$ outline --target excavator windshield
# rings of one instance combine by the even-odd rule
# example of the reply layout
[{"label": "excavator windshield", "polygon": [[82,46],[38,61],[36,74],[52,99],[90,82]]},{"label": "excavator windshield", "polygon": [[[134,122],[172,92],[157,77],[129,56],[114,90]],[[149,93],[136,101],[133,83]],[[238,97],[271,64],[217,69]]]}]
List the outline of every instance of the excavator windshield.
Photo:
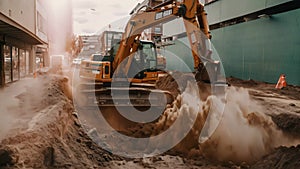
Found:
[{"label": "excavator windshield", "polygon": [[157,60],[155,47],[153,43],[151,42],[141,42],[139,49],[136,53],[135,52],[134,58],[137,62],[141,70],[152,70],[156,69],[157,65]]}]

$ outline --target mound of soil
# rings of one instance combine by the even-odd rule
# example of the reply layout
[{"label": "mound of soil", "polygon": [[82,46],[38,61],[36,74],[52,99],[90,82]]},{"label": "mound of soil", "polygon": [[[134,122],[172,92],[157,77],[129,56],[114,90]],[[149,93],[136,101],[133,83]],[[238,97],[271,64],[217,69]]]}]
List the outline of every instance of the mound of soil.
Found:
[{"label": "mound of soil", "polygon": [[291,114],[283,113],[284,114],[275,115],[271,115],[272,119],[277,125],[281,130],[288,134],[291,134],[292,136],[299,137],[300,139],[300,116],[295,114]]},{"label": "mound of soil", "polygon": [[[174,72],[171,73],[173,74],[167,74],[166,76],[160,77],[158,81],[156,83],[156,88],[163,90],[169,91],[173,96],[175,98],[180,94],[182,94],[186,88],[188,83],[188,82],[195,83],[196,83],[195,77],[194,74],[190,73]],[[205,101],[207,98],[211,93],[211,84],[202,82],[197,82],[199,95],[200,95],[201,100]]]},{"label": "mound of soil", "polygon": [[[71,168],[90,168],[103,166],[107,166],[107,162],[114,160],[120,160],[120,158],[112,155],[99,147],[91,140],[81,127],[71,101],[67,96],[66,88],[67,88],[68,82],[67,78],[59,76],[51,77],[50,83],[49,83],[40,89],[30,89],[26,92],[18,96],[19,99],[23,100],[30,95],[32,90],[43,93],[42,97],[40,99],[40,104],[32,103],[30,110],[34,111],[34,116],[29,120],[26,128],[20,132],[13,136],[2,140],[0,148],[0,168]],[[20,106],[22,106],[22,100],[21,102]]]},{"label": "mound of soil", "polygon": [[298,86],[291,85],[287,85],[287,87],[282,89],[277,89],[275,88],[276,84],[273,84],[259,81],[251,80],[253,79],[248,80],[244,80],[232,77],[228,78],[227,77],[227,82],[232,85],[234,86],[252,89],[256,89],[267,93],[274,93],[280,96],[282,96],[291,99],[300,100],[300,87]]},{"label": "mound of soil", "polygon": [[[274,168],[297,168],[300,164],[299,160],[300,154],[300,145],[296,147],[280,147],[276,149],[256,162],[251,166],[245,163],[237,165],[231,162],[219,162],[205,158],[198,149],[190,149],[191,158],[176,151],[171,150],[163,155],[148,158],[134,159],[126,159],[112,154],[103,149],[91,140],[81,125],[72,102],[72,97],[68,83],[68,78],[58,75],[43,75],[39,77],[41,81],[40,85],[27,88],[26,91],[16,97],[19,101],[19,107],[8,113],[16,113],[17,121],[23,124],[16,130],[10,130],[11,134],[1,141],[0,146],[0,168],[10,169],[13,168],[203,168]],[[264,99],[260,100],[265,101],[271,92],[287,96],[284,98],[300,99],[299,91],[299,87],[288,86],[285,90],[275,90],[273,84],[269,84],[255,81],[244,81],[232,78],[228,81],[235,86],[241,86],[260,91],[262,93],[252,93],[257,94],[261,97],[265,92]],[[157,84],[158,88],[170,91],[175,97],[184,90],[189,80],[193,81],[193,77],[180,74],[179,72],[168,76],[162,77]],[[272,115],[272,119],[283,132],[297,136],[299,136],[299,116],[290,114],[283,114],[282,113]],[[264,104],[272,109],[276,106],[280,112],[282,106],[274,104]],[[298,105],[292,107],[297,108]]]},{"label": "mound of soil", "polygon": [[188,81],[195,81],[194,76],[193,78],[192,74],[190,75],[179,72],[173,72],[173,73],[159,78],[159,79],[156,83],[156,88],[163,90],[165,90],[171,92],[172,95],[176,98],[178,94],[182,93],[186,87]]},{"label": "mound of soil", "polygon": [[296,146],[298,147],[294,147],[294,146],[289,148],[285,147],[280,147],[275,150],[275,151],[264,157],[251,167],[253,169],[264,169],[268,168],[285,169],[294,169],[299,168],[300,164],[300,159],[299,161],[300,153],[300,145]]}]

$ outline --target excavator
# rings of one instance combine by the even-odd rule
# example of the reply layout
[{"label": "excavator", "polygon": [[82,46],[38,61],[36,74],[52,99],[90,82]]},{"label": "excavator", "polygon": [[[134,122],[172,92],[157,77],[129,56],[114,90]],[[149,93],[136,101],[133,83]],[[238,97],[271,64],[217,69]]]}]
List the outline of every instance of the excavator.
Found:
[{"label": "excavator", "polygon": [[172,103],[174,98],[170,92],[155,88],[155,82],[163,75],[167,73],[157,68],[157,55],[155,43],[151,41],[141,40],[142,32],[158,24],[163,24],[182,17],[194,61],[194,73],[196,81],[201,81],[209,83],[214,83],[218,81],[220,67],[219,62],[211,58],[211,50],[208,44],[211,37],[209,30],[206,13],[204,9],[204,5],[197,0],[145,0],[134,8],[131,13],[131,17],[126,26],[120,42],[114,44],[110,50],[109,55],[104,55],[94,59],[82,61],[80,69],[80,78],[92,81],[94,83],[82,83],[81,92],[85,95],[84,107],[97,106],[103,109],[106,107],[133,107],[141,111],[146,111],[151,107],[159,107],[164,109],[166,105]]}]

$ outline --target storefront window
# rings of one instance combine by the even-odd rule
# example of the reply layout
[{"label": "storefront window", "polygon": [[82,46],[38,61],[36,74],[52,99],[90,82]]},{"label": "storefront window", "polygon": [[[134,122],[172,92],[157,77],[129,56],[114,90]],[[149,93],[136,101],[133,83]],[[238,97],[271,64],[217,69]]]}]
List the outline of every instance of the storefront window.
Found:
[{"label": "storefront window", "polygon": [[36,69],[40,69],[41,67],[42,60],[40,54],[38,55],[36,55]]},{"label": "storefront window", "polygon": [[11,54],[11,50],[10,46],[8,46],[4,45],[4,56],[5,62],[4,60],[5,76],[5,83],[7,83],[11,82],[12,78],[12,63]]},{"label": "storefront window", "polygon": [[26,76],[26,55],[25,50],[20,49],[19,58],[20,56],[19,60],[20,58],[19,62],[20,60],[19,65],[20,63],[20,77],[22,78]]},{"label": "storefront window", "polygon": [[14,47],[12,47],[12,60],[13,76],[13,81],[19,80],[19,55],[18,48]]},{"label": "storefront window", "polygon": [[29,64],[30,66],[29,52],[27,51],[25,52],[26,62],[26,75],[30,74],[29,73]]}]

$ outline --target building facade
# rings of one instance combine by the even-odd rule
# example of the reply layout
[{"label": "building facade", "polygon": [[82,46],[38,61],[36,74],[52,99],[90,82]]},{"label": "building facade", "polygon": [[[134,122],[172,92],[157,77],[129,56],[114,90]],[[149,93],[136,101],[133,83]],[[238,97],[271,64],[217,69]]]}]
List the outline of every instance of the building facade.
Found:
[{"label": "building facade", "polygon": [[[288,84],[300,85],[300,77],[299,79],[300,67],[300,1],[296,0],[205,0],[200,0],[205,6],[212,36],[212,43],[214,47],[214,53],[218,55],[222,62],[227,77],[231,76],[247,80],[252,79],[272,83],[277,83],[280,74],[285,74],[287,79]],[[172,46],[168,47],[170,53],[182,52],[180,56],[188,56],[180,59],[185,61],[189,67],[192,67],[188,60],[191,59],[187,39],[179,37],[185,32],[183,22],[179,19],[168,24],[164,25],[164,36],[176,35],[178,39],[174,42],[181,47],[177,48]]]},{"label": "building facade", "polygon": [[239,0],[238,2],[234,0],[217,0],[208,4],[205,8],[208,14],[208,18],[212,35],[212,42],[217,50],[224,66],[225,70],[227,76],[232,76],[247,80],[251,79],[273,83],[277,83],[280,74],[286,74],[288,84],[300,85],[300,80],[299,76],[300,70],[300,7],[300,1],[296,0]]},{"label": "building facade", "polygon": [[5,84],[13,82],[33,73],[37,69],[44,64],[44,59],[48,54],[47,24],[47,13],[40,0],[1,0],[0,3],[0,85],[2,88]]},{"label": "building facade", "polygon": [[37,67],[42,67],[49,66],[49,40],[48,21],[49,21],[48,16],[48,11],[47,5],[44,0],[36,0],[36,6],[35,31],[37,36],[45,43],[36,45],[36,61]]},{"label": "building facade", "polygon": [[87,59],[90,58],[91,55],[97,53],[101,53],[101,49],[100,46],[101,42],[100,39],[100,35],[81,35],[80,38],[81,38],[83,43],[83,47],[78,57]]}]

